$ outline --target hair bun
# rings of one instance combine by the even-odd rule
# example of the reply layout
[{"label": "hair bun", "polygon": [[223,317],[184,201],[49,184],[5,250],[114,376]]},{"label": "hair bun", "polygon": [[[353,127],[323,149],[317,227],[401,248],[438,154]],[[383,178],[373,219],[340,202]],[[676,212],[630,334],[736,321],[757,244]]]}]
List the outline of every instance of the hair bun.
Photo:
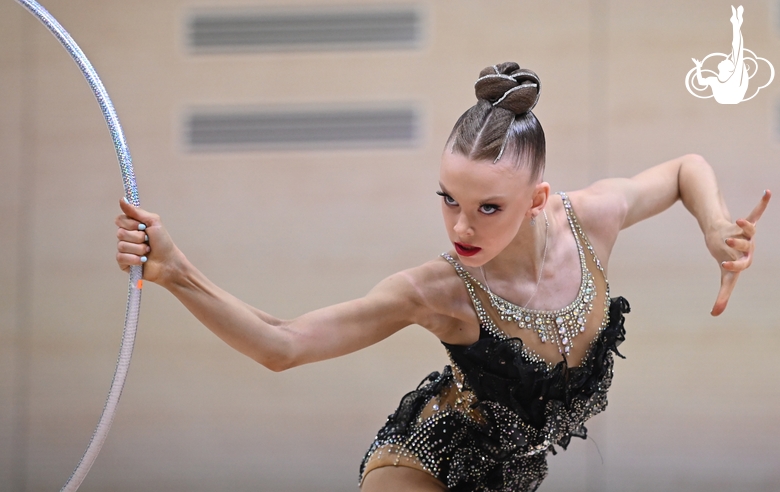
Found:
[{"label": "hair bun", "polygon": [[487,67],[480,72],[480,76],[475,85],[475,91],[477,99],[483,99],[489,102],[495,107],[499,107],[517,114],[522,114],[531,110],[538,102],[540,91],[540,81],[538,77],[533,71],[520,68],[518,64],[513,62],[506,62],[499,65]]}]

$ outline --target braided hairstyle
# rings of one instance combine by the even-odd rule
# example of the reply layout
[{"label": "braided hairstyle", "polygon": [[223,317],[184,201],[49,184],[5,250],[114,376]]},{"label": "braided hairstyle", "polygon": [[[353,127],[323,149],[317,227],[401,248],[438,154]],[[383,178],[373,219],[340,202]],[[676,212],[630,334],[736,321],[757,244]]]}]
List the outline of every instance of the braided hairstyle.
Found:
[{"label": "braided hairstyle", "polygon": [[464,113],[457,121],[448,140],[448,145],[454,153],[461,154],[473,160],[491,160],[495,163],[502,159],[510,159],[518,167],[530,167],[532,180],[537,180],[542,176],[545,162],[545,139],[543,130],[539,122],[531,110],[537,103],[540,91],[540,80],[533,71],[520,68],[518,64],[513,62],[507,62],[489,67],[482,70],[475,84],[475,91],[478,102]]}]

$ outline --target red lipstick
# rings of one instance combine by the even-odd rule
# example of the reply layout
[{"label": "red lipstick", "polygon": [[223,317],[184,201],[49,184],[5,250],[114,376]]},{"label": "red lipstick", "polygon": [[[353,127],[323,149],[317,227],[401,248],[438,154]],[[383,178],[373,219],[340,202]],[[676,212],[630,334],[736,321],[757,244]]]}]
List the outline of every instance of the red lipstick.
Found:
[{"label": "red lipstick", "polygon": [[468,244],[455,242],[454,245],[458,254],[458,255],[467,257],[472,256],[478,253],[481,249],[481,248],[474,246]]}]

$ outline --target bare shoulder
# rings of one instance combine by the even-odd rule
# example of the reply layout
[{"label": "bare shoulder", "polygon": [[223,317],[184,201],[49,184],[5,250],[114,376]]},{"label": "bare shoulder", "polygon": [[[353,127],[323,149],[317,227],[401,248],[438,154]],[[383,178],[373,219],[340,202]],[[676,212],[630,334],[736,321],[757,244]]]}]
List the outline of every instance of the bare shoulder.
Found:
[{"label": "bare shoulder", "polygon": [[570,199],[574,211],[581,226],[602,262],[607,263],[624,221],[626,215],[627,205],[623,195],[614,191],[610,182],[614,180],[602,180],[586,188],[566,193]]},{"label": "bare shoulder", "polygon": [[464,336],[471,339],[474,335],[467,327],[475,327],[478,333],[478,322],[472,307],[470,298],[463,282],[451,264],[440,256],[419,266],[405,270],[395,275],[403,276],[414,291],[415,297],[422,307],[419,311],[419,315],[415,322],[429,330],[441,340],[451,343],[461,343]]},{"label": "bare shoulder", "polygon": [[451,264],[442,257],[438,257],[419,266],[405,270],[399,273],[414,289],[419,302],[428,306],[431,311],[442,314],[447,314],[452,311],[453,299],[457,299],[456,303],[463,301],[470,302],[467,292],[462,281]]}]

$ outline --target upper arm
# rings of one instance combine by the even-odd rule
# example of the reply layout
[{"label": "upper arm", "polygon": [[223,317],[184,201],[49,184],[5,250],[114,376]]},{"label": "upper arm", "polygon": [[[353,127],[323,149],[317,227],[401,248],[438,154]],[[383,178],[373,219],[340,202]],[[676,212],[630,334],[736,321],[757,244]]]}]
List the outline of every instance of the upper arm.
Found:
[{"label": "upper arm", "polygon": [[614,178],[597,181],[587,188],[570,194],[579,219],[597,250],[601,249],[605,261],[609,254],[620,230],[653,216],[671,207],[679,198],[679,172],[684,159],[702,159],[698,156],[688,155],[662,163],[646,170],[630,178]]},{"label": "upper arm", "polygon": [[620,229],[624,229],[636,223],[658,214],[672,206],[680,198],[679,183],[679,173],[683,160],[703,160],[700,156],[687,155],[652,167],[630,178],[614,178],[602,180],[579,192],[582,196],[590,213],[610,218],[613,226],[618,225]]},{"label": "upper arm", "polygon": [[336,357],[356,351],[378,342],[420,319],[425,305],[413,277],[408,270],[390,276],[379,283],[364,297],[312,311],[292,320],[283,322],[280,327],[289,340],[289,356],[284,367],[291,367],[303,364]]},{"label": "upper arm", "polygon": [[623,229],[660,213],[669,208],[680,198],[679,175],[683,160],[692,160],[703,161],[702,157],[695,155],[687,155],[682,157],[668,161],[648,169],[629,179],[624,180],[617,188],[626,202],[626,214],[620,229]]}]

